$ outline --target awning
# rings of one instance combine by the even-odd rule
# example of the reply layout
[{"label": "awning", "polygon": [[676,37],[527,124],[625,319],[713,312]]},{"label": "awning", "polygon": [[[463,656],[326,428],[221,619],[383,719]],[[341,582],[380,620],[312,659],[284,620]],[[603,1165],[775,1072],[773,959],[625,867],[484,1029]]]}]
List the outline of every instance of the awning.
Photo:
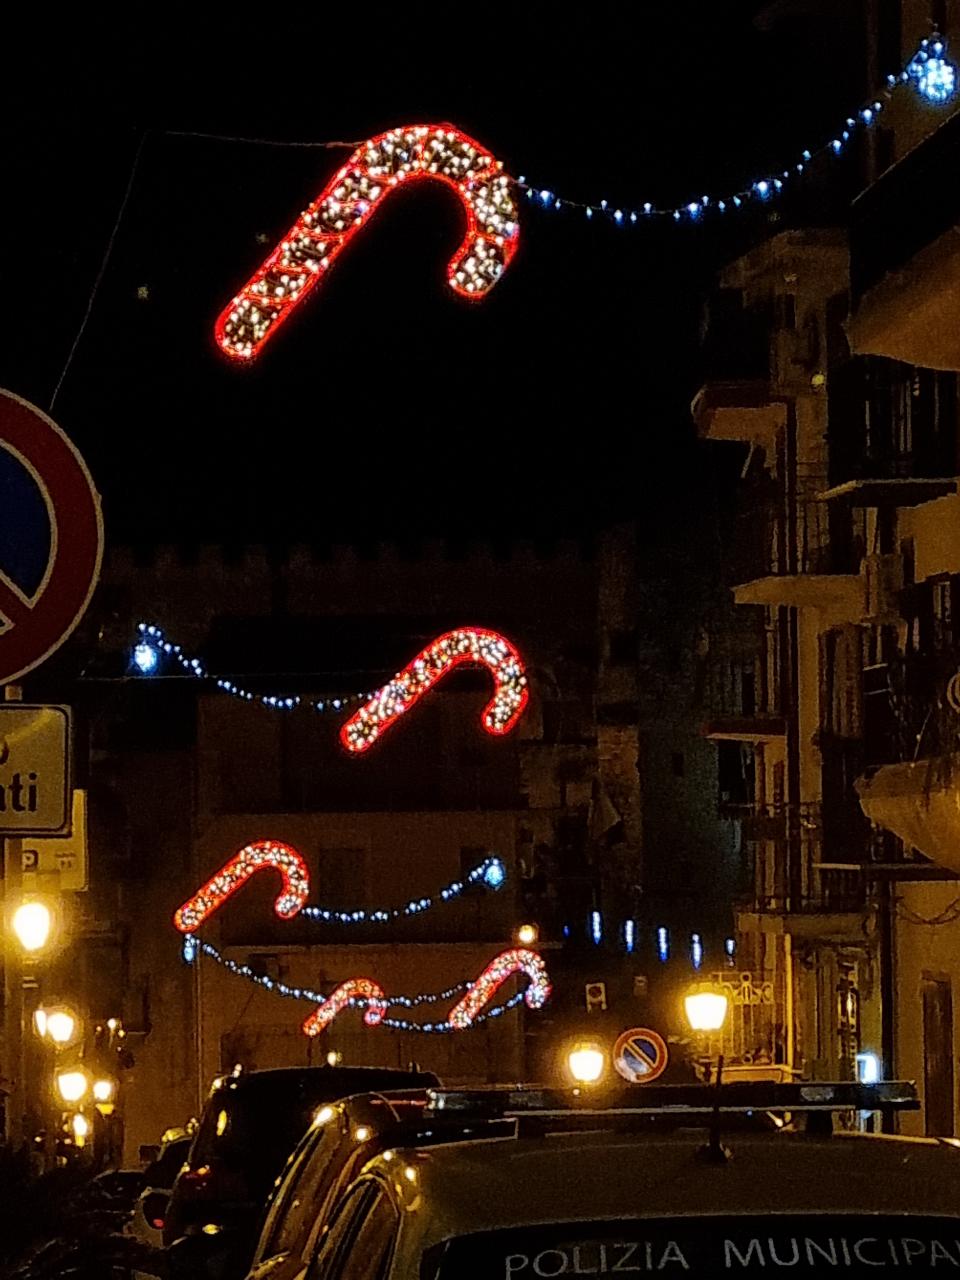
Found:
[{"label": "awning", "polygon": [[859,779],[856,785],[863,811],[870,820],[885,828],[942,867],[960,874],[960,755],[882,766],[872,777]]}]

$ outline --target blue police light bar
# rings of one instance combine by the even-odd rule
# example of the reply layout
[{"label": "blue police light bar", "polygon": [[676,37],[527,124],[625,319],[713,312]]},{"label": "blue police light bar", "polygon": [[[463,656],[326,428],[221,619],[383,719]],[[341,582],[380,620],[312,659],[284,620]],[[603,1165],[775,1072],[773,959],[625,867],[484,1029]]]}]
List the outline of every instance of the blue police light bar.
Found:
[{"label": "blue police light bar", "polygon": [[920,1106],[914,1081],[881,1081],[871,1084],[843,1081],[818,1083],[733,1082],[720,1085],[641,1085],[625,1088],[582,1090],[520,1085],[463,1090],[428,1089],[426,1112],[443,1112],[492,1118],[526,1114],[559,1115],[588,1109],[595,1114],[702,1114],[714,1112],[808,1112],[918,1110]]}]

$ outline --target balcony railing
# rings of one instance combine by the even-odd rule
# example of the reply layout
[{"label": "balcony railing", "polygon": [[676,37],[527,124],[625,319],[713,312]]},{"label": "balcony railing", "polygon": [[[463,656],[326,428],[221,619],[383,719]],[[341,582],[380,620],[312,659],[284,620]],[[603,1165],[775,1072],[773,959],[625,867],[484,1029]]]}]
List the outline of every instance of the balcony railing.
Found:
[{"label": "balcony railing", "polygon": [[868,860],[870,847],[869,824],[846,812],[845,806],[831,807],[825,828],[824,811],[821,805],[796,805],[756,809],[745,823],[744,834],[755,870],[754,892],[745,909],[761,914],[789,914],[812,915],[861,911],[866,904],[867,879],[861,871],[832,869],[831,863],[859,864]]},{"label": "balcony railing", "polygon": [[960,646],[953,646],[923,654],[911,654],[866,668],[863,677],[865,763],[868,768],[940,756],[957,750],[960,718],[945,696],[947,685],[960,668]]}]

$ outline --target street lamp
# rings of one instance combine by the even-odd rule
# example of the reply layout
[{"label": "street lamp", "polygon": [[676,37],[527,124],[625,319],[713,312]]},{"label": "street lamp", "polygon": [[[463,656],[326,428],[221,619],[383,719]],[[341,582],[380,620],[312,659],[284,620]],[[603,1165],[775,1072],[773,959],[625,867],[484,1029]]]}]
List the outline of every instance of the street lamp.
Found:
[{"label": "street lamp", "polygon": [[75,1143],[78,1148],[82,1148],[85,1144],[86,1139],[90,1132],[90,1125],[85,1116],[81,1113],[75,1113],[72,1118],[71,1125],[75,1139]]},{"label": "street lamp", "polygon": [[727,995],[708,984],[700,984],[688,992],[684,999],[685,1010],[688,1023],[694,1032],[705,1035],[719,1031],[723,1026],[727,1016],[728,1000]]},{"label": "street lamp", "polygon": [[604,1073],[606,1066],[606,1054],[600,1045],[594,1040],[576,1042],[568,1052],[566,1062],[569,1075],[576,1084],[585,1086],[597,1083]]},{"label": "street lamp", "polygon": [[115,1081],[106,1077],[96,1079],[93,1083],[92,1088],[93,1097],[97,1103],[108,1103],[112,1101],[116,1089],[116,1085]]},{"label": "street lamp", "polygon": [[[689,989],[684,999],[686,1017],[691,1029],[701,1041],[704,1072],[706,1080],[710,1080],[711,1060],[707,1048],[709,1037],[722,1029],[728,1012],[728,999],[725,993],[709,983],[701,983]],[[718,1056],[715,1081],[718,1087],[722,1076],[724,1059],[722,1053]]]},{"label": "street lamp", "polygon": [[11,923],[14,932],[24,950],[29,953],[40,951],[47,944],[52,928],[52,915],[45,903],[37,900],[30,900],[22,903],[14,912]]},{"label": "street lamp", "polygon": [[[79,1029],[79,1020],[69,1008],[62,1007],[51,1010],[39,1011],[45,1014],[45,1029],[44,1033],[54,1044],[58,1050],[70,1044],[76,1039]],[[40,1020],[35,1017],[35,1022],[39,1030]]]},{"label": "street lamp", "polygon": [[56,1078],[56,1083],[59,1094],[63,1101],[70,1104],[80,1102],[86,1094],[89,1086],[87,1074],[83,1070],[74,1068],[59,1072]]},{"label": "street lamp", "polygon": [[537,926],[531,923],[520,924],[516,932],[516,939],[522,946],[529,946],[534,944],[538,941],[539,932]]}]

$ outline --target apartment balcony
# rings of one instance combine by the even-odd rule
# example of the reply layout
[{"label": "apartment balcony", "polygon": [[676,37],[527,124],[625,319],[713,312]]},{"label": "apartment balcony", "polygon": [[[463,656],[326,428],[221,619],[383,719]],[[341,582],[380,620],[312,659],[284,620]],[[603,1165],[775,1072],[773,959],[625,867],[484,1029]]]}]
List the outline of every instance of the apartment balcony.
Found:
[{"label": "apartment balcony", "polygon": [[960,370],[960,237],[956,234],[960,215],[960,115],[954,114],[923,142],[892,167],[854,202],[850,240],[853,313],[847,330],[851,349],[941,370]]},{"label": "apartment balcony", "polygon": [[762,447],[769,457],[773,452],[778,432],[784,424],[786,409],[783,403],[772,403],[768,380],[715,380],[704,384],[692,402],[691,411],[701,437],[707,439],[741,442]]},{"label": "apartment balcony", "polygon": [[863,812],[870,820],[898,837],[906,847],[916,849],[939,866],[960,875],[960,754],[956,752],[937,757],[899,762],[882,766],[870,776],[862,778],[856,784]]},{"label": "apartment balcony", "polygon": [[718,716],[705,722],[701,730],[702,736],[712,741],[742,742],[758,745],[784,738],[786,730],[786,723],[783,716],[763,713]]},{"label": "apartment balcony", "polygon": [[859,575],[810,572],[770,574],[734,586],[734,602],[739,605],[760,605],[771,607],[811,608],[820,610],[833,626],[846,622],[858,622],[864,617],[866,602],[864,578]]},{"label": "apartment balcony", "polygon": [[845,811],[839,808],[825,828],[821,805],[806,805],[759,812],[744,827],[744,836],[752,850],[755,873],[753,898],[740,904],[737,913],[738,930],[749,933],[786,934],[810,941],[863,942],[865,915],[871,912],[867,881],[859,866],[865,861],[869,832],[866,824],[845,822]]}]

